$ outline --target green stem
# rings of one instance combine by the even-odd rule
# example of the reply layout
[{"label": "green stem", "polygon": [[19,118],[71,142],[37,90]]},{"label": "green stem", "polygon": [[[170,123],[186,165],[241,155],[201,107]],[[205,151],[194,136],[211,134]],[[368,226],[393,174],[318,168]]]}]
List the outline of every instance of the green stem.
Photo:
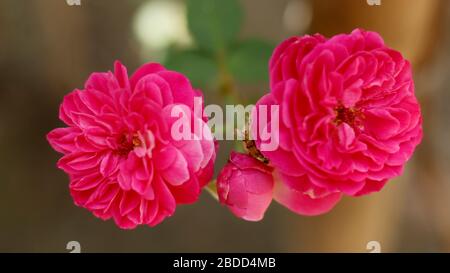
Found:
[{"label": "green stem", "polygon": [[226,103],[242,103],[242,99],[236,89],[234,79],[229,70],[226,60],[226,55],[227,55],[225,51],[222,51],[217,54],[217,59],[219,74],[219,91],[220,95],[224,98]]},{"label": "green stem", "polygon": [[207,191],[208,192],[210,193],[212,197],[218,201],[219,200],[217,192],[216,181],[217,180],[212,180],[205,188]]}]

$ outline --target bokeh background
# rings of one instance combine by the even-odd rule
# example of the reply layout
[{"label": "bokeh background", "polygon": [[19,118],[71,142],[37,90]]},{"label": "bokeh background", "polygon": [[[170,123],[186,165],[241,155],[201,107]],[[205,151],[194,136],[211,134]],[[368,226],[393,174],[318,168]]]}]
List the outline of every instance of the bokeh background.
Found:
[{"label": "bokeh background", "polygon": [[[69,6],[65,0],[0,0],[0,252],[66,252],[67,241],[79,241],[84,252],[367,252],[366,243],[379,240],[382,252],[450,252],[450,100],[450,3],[446,0],[381,0],[381,6],[371,6],[364,0],[239,0],[241,13],[228,15],[232,23],[240,15],[238,38],[227,51],[202,52],[187,26],[186,0],[81,0],[81,6]],[[390,46],[402,52],[414,64],[416,92],[423,107],[425,138],[417,150],[404,175],[388,184],[381,193],[359,198],[346,198],[330,213],[315,218],[298,216],[274,202],[261,223],[250,223],[237,219],[205,192],[197,204],[178,207],[175,215],[154,228],[143,227],[130,231],[119,230],[112,221],[104,222],[92,216],[88,211],[75,207],[68,192],[68,177],[55,166],[59,155],[50,148],[45,139],[46,132],[63,124],[57,118],[59,104],[65,94],[82,85],[90,72],[111,70],[115,59],[120,59],[132,71],[143,63],[151,61],[163,62],[190,75],[195,83],[204,90],[207,103],[226,103],[223,93],[230,89],[251,104],[267,90],[267,76],[260,64],[265,64],[273,46],[290,36],[319,32],[327,36],[350,31],[358,27],[379,31]],[[232,143],[222,143],[217,169],[223,165]],[[205,16],[204,25],[210,23]],[[230,65],[222,61],[233,60]]]}]

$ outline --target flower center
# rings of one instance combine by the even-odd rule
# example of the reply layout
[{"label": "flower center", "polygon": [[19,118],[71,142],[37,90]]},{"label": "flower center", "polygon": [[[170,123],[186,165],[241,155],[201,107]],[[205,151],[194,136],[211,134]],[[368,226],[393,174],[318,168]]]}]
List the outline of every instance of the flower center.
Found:
[{"label": "flower center", "polygon": [[134,148],[142,146],[142,142],[138,135],[134,134],[131,138],[130,136],[126,134],[122,134],[118,139],[118,146],[117,150],[118,154],[123,155],[128,155]]},{"label": "flower center", "polygon": [[343,105],[340,105],[335,108],[335,112],[336,116],[334,120],[335,125],[339,125],[343,123],[346,123],[353,128],[360,128],[362,124],[361,120],[364,116],[360,109],[355,108],[353,107],[347,108]]}]

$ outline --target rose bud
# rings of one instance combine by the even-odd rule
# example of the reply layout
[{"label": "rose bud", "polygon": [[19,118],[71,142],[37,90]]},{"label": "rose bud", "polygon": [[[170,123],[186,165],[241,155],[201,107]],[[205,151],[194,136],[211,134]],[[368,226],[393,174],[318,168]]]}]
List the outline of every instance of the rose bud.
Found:
[{"label": "rose bud", "polygon": [[218,177],[217,182],[217,189],[220,202],[225,205],[238,217],[250,221],[258,221],[262,219],[264,214],[271,202],[274,182],[272,175],[272,168],[248,155],[235,152],[232,151],[228,164],[223,168]]}]

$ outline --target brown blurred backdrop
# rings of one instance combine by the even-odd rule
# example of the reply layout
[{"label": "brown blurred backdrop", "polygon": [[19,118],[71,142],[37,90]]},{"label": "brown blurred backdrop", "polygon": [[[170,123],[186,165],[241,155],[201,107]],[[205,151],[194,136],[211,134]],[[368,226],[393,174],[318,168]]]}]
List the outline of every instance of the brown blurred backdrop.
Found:
[{"label": "brown blurred backdrop", "polygon": [[[381,193],[366,197],[345,200],[329,214],[312,218],[298,216],[274,203],[261,223],[248,223],[236,218],[205,193],[199,202],[193,205],[179,207],[174,216],[155,228],[142,227],[132,231],[121,231],[111,221],[105,222],[93,217],[88,211],[74,207],[68,191],[68,177],[54,166],[59,156],[52,151],[45,139],[45,133],[62,124],[57,120],[58,106],[64,95],[76,87],[81,87],[90,72],[110,70],[115,59],[121,59],[132,71],[142,63],[163,58],[163,48],[155,43],[155,38],[143,36],[139,30],[147,27],[149,32],[158,27],[158,21],[142,19],[152,0],[83,0],[80,7],[69,7],[64,0],[0,0],[0,251],[25,252],[66,252],[66,243],[73,240],[79,241],[84,252],[292,252],[317,252],[338,251],[367,252],[366,245],[368,241],[379,241],[383,251],[450,251],[450,125],[450,109],[447,105],[450,101],[450,35],[449,6],[446,0],[381,0],[381,6],[370,6],[363,0],[241,0],[246,16],[242,37],[262,37],[278,43],[289,36],[315,32],[320,32],[328,36],[360,27],[380,32],[390,46],[404,53],[414,64],[417,93],[422,104],[424,116],[425,138],[404,176],[391,182]],[[238,86],[240,92],[265,92],[267,87],[262,84],[253,86]],[[214,103],[214,97],[205,90],[207,102]],[[226,154],[223,147],[218,165],[223,164]]]}]

